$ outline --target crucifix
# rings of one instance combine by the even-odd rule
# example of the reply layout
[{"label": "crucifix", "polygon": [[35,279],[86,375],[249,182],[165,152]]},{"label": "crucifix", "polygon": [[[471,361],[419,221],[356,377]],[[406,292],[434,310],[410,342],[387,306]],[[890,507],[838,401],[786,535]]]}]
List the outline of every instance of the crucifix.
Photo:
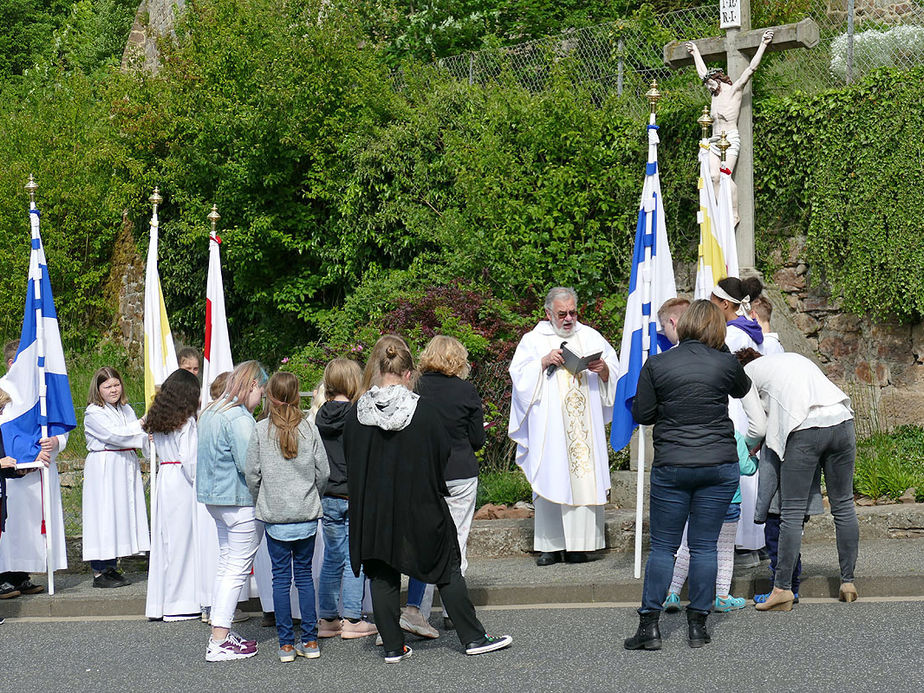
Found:
[{"label": "crucifix", "polygon": [[[727,75],[734,83],[748,70],[751,59],[761,46],[766,50],[775,51],[814,46],[820,41],[818,25],[809,17],[797,23],[751,30],[750,24],[750,0],[720,0],[720,27],[727,30],[725,37],[714,37],[689,41],[673,41],[663,47],[664,63],[673,68],[694,64],[694,54],[701,56],[703,61],[714,61],[725,57],[727,64]],[[734,174],[737,190],[739,225],[736,233],[740,272],[742,276],[755,273],[753,170],[753,141],[751,85],[749,79],[741,90],[741,98],[736,127],[740,137],[740,149]],[[772,42],[766,43],[765,34],[772,30]],[[697,48],[692,54],[687,46],[688,42]]]}]

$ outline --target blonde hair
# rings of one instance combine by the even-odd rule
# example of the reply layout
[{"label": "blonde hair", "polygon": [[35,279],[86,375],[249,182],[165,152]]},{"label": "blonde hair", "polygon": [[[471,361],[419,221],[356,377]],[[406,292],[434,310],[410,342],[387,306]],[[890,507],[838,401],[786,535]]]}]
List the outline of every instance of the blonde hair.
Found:
[{"label": "blonde hair", "polygon": [[97,370],[91,378],[87,401],[87,405],[105,406],[105,402],[100,394],[99,389],[103,383],[112,378],[117,379],[122,387],[121,395],[118,404],[123,405],[127,404],[127,398],[125,390],[124,381],[116,369],[106,366]]},{"label": "blonde hair", "polygon": [[341,358],[334,358],[325,367],[322,381],[319,385],[317,398],[322,401],[330,401],[339,395],[347,397],[350,401],[354,401],[358,398],[362,386],[363,372],[359,365],[351,359]]},{"label": "blonde hair", "polygon": [[7,392],[0,388],[0,413],[7,405],[11,403],[11,398]]},{"label": "blonde hair", "polygon": [[437,372],[449,376],[455,376],[465,380],[470,372],[470,366],[468,362],[468,352],[465,346],[456,338],[443,335],[438,335],[432,338],[419,356],[419,371],[424,372]]},{"label": "blonde hair", "polygon": [[677,324],[677,335],[679,341],[690,339],[697,340],[715,349],[719,349],[724,345],[726,333],[725,319],[721,309],[709,300],[700,299],[692,302],[689,307],[682,315]]},{"label": "blonde hair", "polygon": [[298,428],[304,417],[300,407],[299,380],[293,373],[281,371],[274,374],[269,380],[266,388],[268,415],[270,424],[275,432],[284,459],[294,459],[298,453]]},{"label": "blonde hair", "polygon": [[216,408],[227,409],[242,404],[250,390],[252,381],[262,388],[267,382],[268,376],[264,368],[258,361],[250,360],[242,363],[235,367],[228,378],[227,382],[221,396],[210,403],[207,409]]},{"label": "blonde hair", "polygon": [[379,385],[381,380],[383,362],[389,349],[393,349],[395,354],[402,351],[407,353],[411,366],[406,370],[411,370],[413,375],[413,361],[408,344],[401,336],[390,334],[381,337],[374,345],[364,370],[361,392],[359,394],[369,390],[374,385]]}]

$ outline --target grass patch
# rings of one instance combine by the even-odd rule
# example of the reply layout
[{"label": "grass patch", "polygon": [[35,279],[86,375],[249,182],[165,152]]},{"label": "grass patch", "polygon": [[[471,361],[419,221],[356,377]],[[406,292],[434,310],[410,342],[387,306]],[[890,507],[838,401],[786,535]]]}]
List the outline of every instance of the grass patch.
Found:
[{"label": "grass patch", "polygon": [[855,492],[875,499],[886,496],[895,500],[911,487],[916,488],[916,502],[924,502],[924,427],[907,425],[899,427],[888,433],[877,433],[857,443],[857,453],[854,486]]},{"label": "grass patch", "polygon": [[520,469],[510,471],[492,471],[482,472],[479,476],[478,492],[476,505],[479,507],[487,503],[512,505],[520,501],[532,502],[532,490],[528,481]]}]

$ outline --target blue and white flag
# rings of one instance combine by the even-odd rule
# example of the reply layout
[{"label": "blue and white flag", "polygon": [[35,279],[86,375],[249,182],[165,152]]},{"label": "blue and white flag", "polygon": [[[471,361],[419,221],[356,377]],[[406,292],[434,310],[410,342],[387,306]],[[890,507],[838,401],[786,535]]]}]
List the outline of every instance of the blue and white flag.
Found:
[{"label": "blue and white flag", "polygon": [[0,386],[10,395],[12,402],[8,404],[0,418],[0,425],[6,454],[16,459],[18,464],[27,465],[35,461],[40,451],[39,441],[43,434],[49,437],[65,433],[75,428],[76,420],[45,255],[39,231],[39,212],[32,202],[30,209],[32,240],[24,318],[19,347],[13,363],[6,375],[0,381]]},{"label": "blue and white flag", "polygon": [[628,444],[637,425],[632,416],[631,411],[641,369],[648,356],[659,352],[657,311],[664,301],[676,296],[676,292],[672,262],[668,243],[657,161],[658,127],[653,113],[648,128],[648,159],[636,231],[628,298],[619,359],[619,367],[610,441],[614,450],[620,450]]}]

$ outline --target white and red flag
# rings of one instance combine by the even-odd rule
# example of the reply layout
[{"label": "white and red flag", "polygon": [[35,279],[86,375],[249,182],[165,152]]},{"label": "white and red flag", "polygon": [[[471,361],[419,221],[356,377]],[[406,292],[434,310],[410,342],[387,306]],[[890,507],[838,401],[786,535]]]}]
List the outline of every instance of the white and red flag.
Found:
[{"label": "white and red flag", "polygon": [[209,262],[206,293],[205,341],[203,359],[201,406],[205,406],[211,400],[209,388],[219,374],[233,370],[233,364],[226,316],[220,256],[221,239],[213,229],[209,243]]}]

